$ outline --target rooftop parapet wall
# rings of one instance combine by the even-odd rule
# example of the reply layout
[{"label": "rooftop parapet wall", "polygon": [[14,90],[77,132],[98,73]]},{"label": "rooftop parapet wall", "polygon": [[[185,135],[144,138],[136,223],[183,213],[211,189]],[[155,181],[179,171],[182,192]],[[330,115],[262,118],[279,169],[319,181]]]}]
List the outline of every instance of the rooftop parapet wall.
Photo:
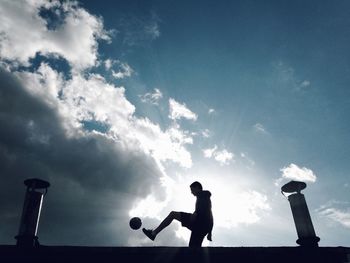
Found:
[{"label": "rooftop parapet wall", "polygon": [[292,247],[206,247],[197,249],[193,249],[185,247],[77,247],[63,246],[59,247],[45,246],[29,249],[22,249],[15,246],[0,246],[1,263],[14,262],[62,262],[66,263],[71,262],[126,262],[131,263],[162,262],[166,263],[175,262],[185,263],[186,262],[191,262],[195,263],[200,262],[204,263],[209,262],[215,263],[220,262],[276,262],[291,263],[308,262],[341,263],[350,262],[350,248],[344,247],[318,247],[314,248]]}]

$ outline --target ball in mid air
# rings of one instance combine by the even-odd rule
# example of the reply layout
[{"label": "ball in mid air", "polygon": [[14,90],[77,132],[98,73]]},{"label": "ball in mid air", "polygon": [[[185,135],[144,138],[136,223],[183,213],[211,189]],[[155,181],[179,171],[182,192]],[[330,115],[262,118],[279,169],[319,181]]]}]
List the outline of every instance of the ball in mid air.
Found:
[{"label": "ball in mid air", "polygon": [[142,223],[141,219],[138,217],[134,217],[130,219],[129,224],[132,229],[135,230],[139,229],[141,227]]}]

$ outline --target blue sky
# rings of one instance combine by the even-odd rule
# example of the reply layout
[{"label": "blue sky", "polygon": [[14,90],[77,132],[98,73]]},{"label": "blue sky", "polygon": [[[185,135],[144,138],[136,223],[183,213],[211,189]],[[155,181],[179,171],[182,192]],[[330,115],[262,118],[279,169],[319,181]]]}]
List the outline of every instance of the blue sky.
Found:
[{"label": "blue sky", "polygon": [[[8,189],[18,189],[5,194],[6,198],[13,199],[12,204],[0,203],[6,216],[1,224],[12,224],[7,232],[0,233],[1,242],[10,243],[21,204],[21,181],[28,173],[49,180],[53,186],[44,208],[39,237],[48,244],[111,245],[187,245],[188,233],[175,223],[152,244],[139,233],[124,228],[131,216],[140,216],[146,227],[153,227],[172,210],[193,211],[194,202],[187,185],[198,179],[213,195],[213,207],[215,222],[214,241],[204,245],[221,246],[294,246],[297,238],[288,202],[280,193],[280,187],[291,179],[305,181],[308,185],[305,194],[321,246],[349,246],[350,217],[349,182],[349,114],[350,54],[348,46],[350,36],[348,12],[350,5],[347,1],[169,1],[83,1],[78,3],[5,1],[0,6],[0,43],[1,79],[14,89],[1,87],[9,100],[1,99],[2,123],[5,128],[1,137],[2,177],[10,178]],[[21,97],[28,109],[14,102]],[[66,188],[69,194],[62,196],[61,187]],[[67,218],[66,225],[56,218]],[[88,215],[92,222],[83,221]]]}]

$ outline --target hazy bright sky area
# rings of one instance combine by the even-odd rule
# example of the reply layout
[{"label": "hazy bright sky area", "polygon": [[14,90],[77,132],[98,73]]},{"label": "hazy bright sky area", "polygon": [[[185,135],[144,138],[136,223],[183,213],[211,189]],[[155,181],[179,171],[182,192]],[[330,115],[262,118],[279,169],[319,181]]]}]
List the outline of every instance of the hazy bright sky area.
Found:
[{"label": "hazy bright sky area", "polygon": [[0,195],[0,244],[14,244],[19,224],[25,190],[23,179],[37,177],[52,183],[44,202],[38,235],[43,245],[132,246],[187,246],[190,232],[175,223],[161,233],[153,243],[139,231],[130,230],[128,223],[131,217],[139,216],[146,228],[153,228],[171,211],[194,212],[195,198],[190,194],[189,184],[197,180],[212,193],[214,221],[213,242],[205,242],[204,246],[295,246],[297,237],[288,200],[280,192],[281,186],[291,180],[305,181],[308,185],[304,191],[320,246],[350,246],[350,121],[350,1],[279,0],[271,1],[218,1],[172,0],[85,1],[1,0],[0,5],[0,176],[2,180]]}]

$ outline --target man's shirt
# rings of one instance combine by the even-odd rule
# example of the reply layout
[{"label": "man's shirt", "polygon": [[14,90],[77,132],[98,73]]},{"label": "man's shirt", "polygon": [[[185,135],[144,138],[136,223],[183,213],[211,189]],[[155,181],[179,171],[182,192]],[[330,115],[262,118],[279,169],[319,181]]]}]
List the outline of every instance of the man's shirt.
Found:
[{"label": "man's shirt", "polygon": [[213,224],[213,219],[212,212],[211,208],[212,208],[210,197],[211,197],[211,193],[209,191],[203,190],[205,191],[202,191],[197,195],[197,199],[195,208],[196,220],[196,224],[200,225],[205,228],[210,229],[212,228]]}]

